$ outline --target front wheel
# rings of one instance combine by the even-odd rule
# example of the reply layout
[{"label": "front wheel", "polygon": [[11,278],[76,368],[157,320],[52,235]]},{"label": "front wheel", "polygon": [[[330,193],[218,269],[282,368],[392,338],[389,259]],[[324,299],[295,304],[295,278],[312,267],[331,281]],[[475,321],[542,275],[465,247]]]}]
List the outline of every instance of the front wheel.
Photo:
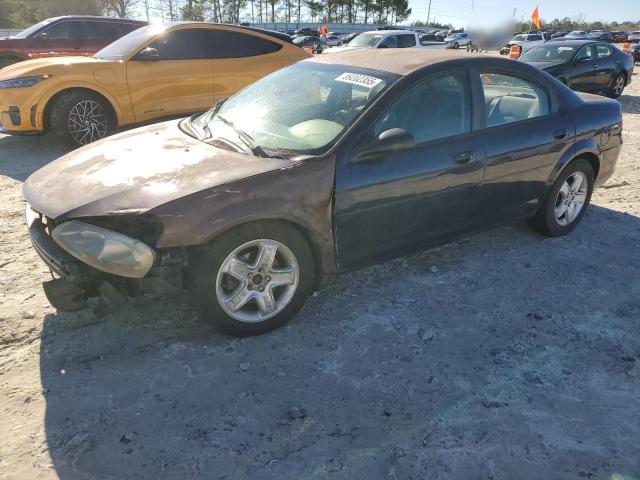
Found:
[{"label": "front wheel", "polygon": [[286,323],[300,310],[313,288],[315,272],[312,251],[304,236],[295,228],[279,222],[260,222],[236,228],[223,234],[195,255],[192,292],[196,305],[204,318],[210,321],[220,331],[235,336],[252,336],[270,331]]},{"label": "front wheel", "polygon": [[535,230],[543,234],[554,237],[567,235],[575,228],[585,214],[588,207],[593,190],[594,180],[594,173],[593,168],[589,162],[581,158],[570,163],[555,181],[545,201],[538,212],[529,221],[530,226]]},{"label": "front wheel", "polygon": [[453,49],[458,49],[460,45],[459,44],[458,42],[454,42],[452,46]]},{"label": "front wheel", "polygon": [[65,93],[56,99],[51,108],[50,124],[51,129],[62,142],[71,147],[76,147],[90,143],[105,137],[114,127],[109,107],[103,98],[91,92],[79,90]]},{"label": "front wheel", "polygon": [[608,92],[608,96],[611,98],[617,98],[623,93],[625,86],[625,82],[626,84],[625,78],[623,74],[620,74],[615,77],[611,86]]}]

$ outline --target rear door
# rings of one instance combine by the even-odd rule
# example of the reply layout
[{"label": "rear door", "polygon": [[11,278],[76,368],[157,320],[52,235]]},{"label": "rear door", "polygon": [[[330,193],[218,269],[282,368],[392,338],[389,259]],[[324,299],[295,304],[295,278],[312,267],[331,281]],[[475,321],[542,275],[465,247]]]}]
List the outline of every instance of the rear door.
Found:
[{"label": "rear door", "polygon": [[553,168],[564,152],[573,145],[574,129],[571,119],[554,102],[548,85],[520,77],[516,73],[503,69],[495,70],[479,70],[479,84],[484,98],[486,128],[482,134],[486,149],[482,202],[485,207],[483,214],[488,224],[499,223],[530,213],[538,207],[546,191],[546,182]]},{"label": "rear door", "polygon": [[603,43],[595,46],[598,64],[597,73],[597,82],[600,89],[606,89],[612,82],[617,70],[614,58],[614,53],[612,47]]},{"label": "rear door", "polygon": [[579,50],[574,59],[570,77],[567,81],[567,85],[571,88],[578,91],[585,91],[585,92],[598,90],[599,86],[598,77],[598,60],[595,45],[591,44],[583,47]]},{"label": "rear door", "polygon": [[127,81],[136,121],[140,122],[163,116],[206,111],[213,103],[213,62],[211,58],[211,43],[207,34],[209,30],[204,28],[189,28],[170,31],[151,43],[149,47],[157,49],[160,57],[155,61],[143,60],[137,55],[127,62]]},{"label": "rear door", "polygon": [[216,101],[230,96],[246,86],[284,66],[280,52],[282,45],[274,41],[250,33],[223,29],[210,29],[207,35],[214,48],[212,56],[213,60],[214,84],[214,96]]},{"label": "rear door", "polygon": [[[426,243],[438,243],[441,239],[477,227],[478,213],[481,209],[478,197],[482,174],[483,147],[481,138],[472,127],[471,92],[466,69],[458,69],[426,78],[407,90],[394,102],[355,146],[349,157],[340,161],[336,171],[335,212],[335,231],[340,266],[347,267],[369,262],[377,258],[392,257]],[[375,140],[379,134],[393,128],[400,128],[412,133],[416,143],[414,148],[395,153],[385,154],[366,162],[355,161],[358,152]]]}]

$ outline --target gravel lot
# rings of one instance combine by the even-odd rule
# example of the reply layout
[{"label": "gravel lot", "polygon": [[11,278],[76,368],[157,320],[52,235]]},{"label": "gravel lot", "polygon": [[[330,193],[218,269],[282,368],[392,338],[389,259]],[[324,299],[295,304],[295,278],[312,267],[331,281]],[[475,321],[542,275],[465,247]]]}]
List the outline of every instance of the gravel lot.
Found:
[{"label": "gravel lot", "polygon": [[566,239],[544,239],[521,224],[497,229],[436,249],[342,276],[312,298],[291,325],[265,336],[241,340],[226,338],[201,323],[185,298],[146,299],[105,318],[89,310],[73,314],[56,313],[46,302],[40,284],[49,274],[30,245],[23,220],[22,181],[36,169],[64,152],[48,137],[0,137],[0,478],[5,479],[364,479],[485,478],[489,479],[640,478],[640,163],[640,75],[623,95],[625,144],[616,175],[594,195],[591,209],[579,228]]}]

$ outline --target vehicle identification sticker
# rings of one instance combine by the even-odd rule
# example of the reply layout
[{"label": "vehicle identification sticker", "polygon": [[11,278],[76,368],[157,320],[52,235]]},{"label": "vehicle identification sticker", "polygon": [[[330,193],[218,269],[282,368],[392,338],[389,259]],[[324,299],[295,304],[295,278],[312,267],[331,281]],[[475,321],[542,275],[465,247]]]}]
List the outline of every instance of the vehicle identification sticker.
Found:
[{"label": "vehicle identification sticker", "polygon": [[382,82],[382,79],[366,75],[354,73],[345,72],[339,76],[335,79],[337,81],[354,84],[371,89],[377,85]]}]

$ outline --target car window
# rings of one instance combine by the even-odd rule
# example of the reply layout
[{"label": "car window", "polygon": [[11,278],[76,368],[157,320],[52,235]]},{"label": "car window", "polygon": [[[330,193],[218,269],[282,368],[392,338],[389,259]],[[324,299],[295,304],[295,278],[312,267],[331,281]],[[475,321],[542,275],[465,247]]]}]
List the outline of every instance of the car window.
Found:
[{"label": "car window", "polygon": [[397,47],[400,48],[414,47],[416,44],[415,39],[415,35],[397,35]]},{"label": "car window", "polygon": [[88,39],[104,39],[112,41],[120,37],[116,28],[116,24],[109,22],[83,21],[78,22],[82,31],[82,37]]},{"label": "car window", "polygon": [[408,131],[414,136],[416,143],[421,143],[465,133],[471,131],[471,108],[469,84],[466,75],[462,72],[456,72],[435,77],[421,82],[404,93],[400,97],[375,124],[374,131],[376,135],[391,128],[401,128]]},{"label": "car window", "polygon": [[158,51],[160,60],[176,60],[199,59],[209,58],[212,46],[210,40],[207,36],[208,30],[202,29],[184,29],[166,33],[149,45]]},{"label": "car window", "polygon": [[[206,30],[207,42],[213,46],[212,58],[218,59],[231,58],[241,58],[261,55],[276,52],[282,48],[281,44],[251,34],[234,31],[224,30]],[[314,38],[308,38],[303,41],[306,43]]]},{"label": "car window", "polygon": [[79,22],[71,21],[62,21],[57,23],[46,29],[42,33],[46,32],[49,39],[71,39],[77,37],[80,31],[80,27]]},{"label": "car window", "polygon": [[488,73],[480,73],[481,81],[483,86],[487,126],[490,127],[508,124],[542,116],[549,114],[549,101],[548,96],[544,89],[534,84],[520,78],[506,74]]},{"label": "car window", "polygon": [[596,46],[597,58],[600,59],[604,59],[609,57],[612,55],[612,51],[610,47],[606,45],[598,45]]},{"label": "car window", "polygon": [[577,53],[576,60],[580,60],[586,58],[592,60],[596,58],[596,54],[593,45],[589,45],[584,47]]},{"label": "car window", "polygon": [[378,48],[397,48],[398,44],[397,39],[395,36],[388,36],[381,42]]}]

